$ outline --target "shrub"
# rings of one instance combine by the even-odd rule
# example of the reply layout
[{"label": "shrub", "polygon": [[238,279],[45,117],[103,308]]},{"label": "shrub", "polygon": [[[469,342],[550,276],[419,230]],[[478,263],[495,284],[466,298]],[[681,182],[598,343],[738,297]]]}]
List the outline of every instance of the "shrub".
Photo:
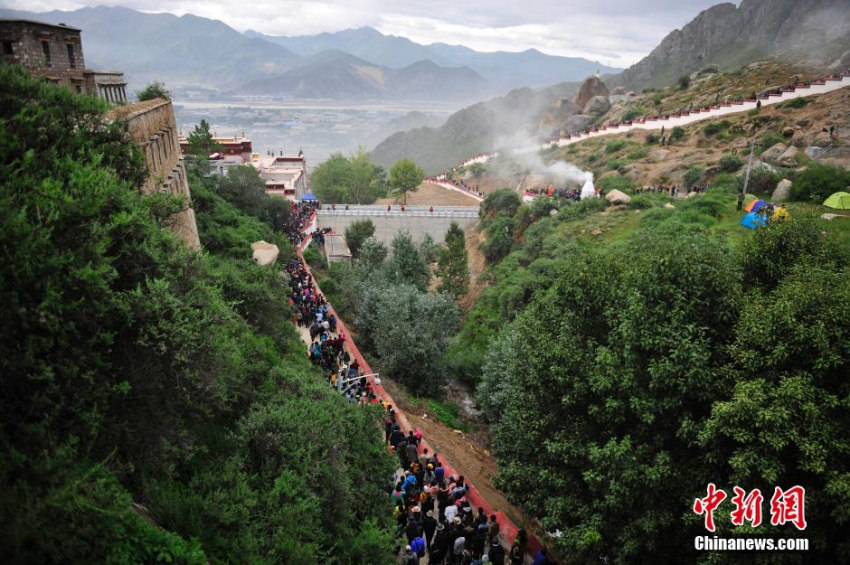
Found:
[{"label": "shrub", "polygon": [[627,191],[633,188],[633,182],[627,177],[617,174],[613,174],[602,177],[596,181],[596,186],[606,192],[615,189],[622,191]]},{"label": "shrub", "polygon": [[711,188],[719,190],[728,193],[734,193],[738,191],[740,186],[740,179],[731,173],[722,173],[716,176],[715,176],[711,184]]},{"label": "shrub", "polygon": [[679,141],[687,137],[687,132],[681,126],[676,126],[671,129],[670,135],[670,139],[673,141]]},{"label": "shrub", "polygon": [[761,146],[758,151],[759,154],[765,150],[779,143],[784,143],[786,140],[780,134],[773,132],[765,132],[762,137]]},{"label": "shrub", "polygon": [[727,120],[723,120],[718,122],[712,122],[704,126],[703,131],[706,136],[711,136],[721,132],[728,128],[730,126],[730,122]]},{"label": "shrub", "polygon": [[606,144],[605,150],[607,154],[611,154],[619,151],[624,148],[627,144],[627,142],[623,140],[612,140]]},{"label": "shrub", "polygon": [[651,133],[646,136],[645,141],[646,145],[651,145],[657,143],[659,139],[658,135],[654,133]]},{"label": "shrub", "polygon": [[683,182],[686,188],[690,189],[700,184],[704,178],[705,174],[705,168],[700,165],[691,165],[684,174],[683,178]]},{"label": "shrub", "polygon": [[690,85],[690,77],[687,75],[681,75],[677,81],[677,87],[681,90],[687,90]]},{"label": "shrub", "polygon": [[136,93],[137,98],[139,102],[150,100],[157,98],[163,98],[169,100],[171,99],[171,94],[169,90],[167,90],[164,83],[160,81],[154,81],[146,86],[143,90]]},{"label": "shrub", "polygon": [[601,156],[598,152],[596,152],[589,154],[586,158],[587,162],[590,163],[596,162]]},{"label": "shrub", "polygon": [[521,200],[518,194],[509,188],[503,188],[489,194],[485,199],[481,205],[480,214],[483,218],[493,218],[499,216],[504,216],[513,217],[521,204]]},{"label": "shrub", "polygon": [[833,165],[813,163],[806,170],[799,173],[793,183],[790,196],[792,200],[813,202],[820,204],[834,192],[844,190],[850,183],[850,172],[842,167]]},{"label": "shrub", "polygon": [[[760,166],[751,168],[749,183],[747,191],[751,193],[763,193],[772,191],[781,178],[781,175],[765,167]],[[744,181],[745,176],[742,174],[740,177],[740,186],[742,186]]]},{"label": "shrub", "polygon": [[645,158],[649,155],[646,149],[640,147],[630,151],[627,155],[628,159],[633,160],[637,160]]},{"label": "shrub", "polygon": [[787,101],[777,106],[783,109],[787,108],[796,109],[802,108],[811,102],[811,99],[807,97],[800,97]]},{"label": "shrub", "polygon": [[624,113],[621,119],[624,121],[633,120],[640,117],[644,114],[644,109],[641,107],[637,107],[630,109]]},{"label": "shrub", "polygon": [[624,172],[625,168],[628,163],[628,161],[624,159],[610,159],[607,164],[607,168],[610,170],[615,170],[620,172]]},{"label": "shrub", "polygon": [[719,169],[723,172],[736,172],[743,166],[743,162],[741,158],[736,155],[728,154],[721,157],[718,162]]}]

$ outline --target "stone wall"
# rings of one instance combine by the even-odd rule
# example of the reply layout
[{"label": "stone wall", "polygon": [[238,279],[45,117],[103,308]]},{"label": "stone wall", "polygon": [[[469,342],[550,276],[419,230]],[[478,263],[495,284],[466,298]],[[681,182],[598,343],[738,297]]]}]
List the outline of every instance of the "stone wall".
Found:
[{"label": "stone wall", "polygon": [[[159,98],[116,108],[109,113],[111,119],[127,121],[131,138],[141,147],[149,176],[141,188],[146,194],[156,190],[185,197],[187,202],[191,205],[191,196],[186,173],[178,141],[178,130],[171,100]],[[173,228],[192,249],[200,249],[199,237],[193,209],[189,206],[186,210],[175,215]]]},{"label": "stone wall", "polygon": [[[59,26],[25,20],[0,20],[0,40],[3,60],[12,63],[19,63],[29,70],[32,74],[45,77],[52,81],[69,87],[79,92],[83,92],[85,66],[79,29],[66,26]],[[48,46],[46,54],[44,45]]]},{"label": "stone wall", "polygon": [[442,242],[452,222],[457,222],[462,229],[474,224],[478,221],[478,207],[436,207],[433,213],[426,207],[408,206],[405,212],[401,212],[398,206],[394,206],[389,213],[384,206],[362,206],[356,207],[352,205],[350,211],[340,210],[332,211],[325,207],[317,213],[317,229],[330,228],[336,233],[344,234],[346,228],[356,221],[371,220],[376,229],[374,236],[378,241],[389,244],[400,231],[408,231],[415,242],[421,243],[427,233],[437,242]]}]

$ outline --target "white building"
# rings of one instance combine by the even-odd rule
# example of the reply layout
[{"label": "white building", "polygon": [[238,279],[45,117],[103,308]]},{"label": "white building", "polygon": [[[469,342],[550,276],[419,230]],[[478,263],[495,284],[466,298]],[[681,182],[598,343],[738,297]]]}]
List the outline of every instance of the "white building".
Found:
[{"label": "white building", "polygon": [[306,160],[302,153],[294,155],[268,155],[262,156],[255,153],[252,157],[252,164],[258,172],[261,178],[265,181],[267,194],[272,194],[282,196],[290,200],[300,200],[307,192],[307,169]]}]

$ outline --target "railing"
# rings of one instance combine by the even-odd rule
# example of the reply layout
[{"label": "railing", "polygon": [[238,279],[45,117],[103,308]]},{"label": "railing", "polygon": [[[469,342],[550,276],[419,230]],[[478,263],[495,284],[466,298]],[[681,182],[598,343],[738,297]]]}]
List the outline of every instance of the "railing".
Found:
[{"label": "railing", "polygon": [[341,208],[332,209],[326,207],[316,212],[319,217],[414,217],[437,218],[479,218],[479,208],[474,206],[461,207],[441,206],[436,206],[432,209],[425,207],[406,206],[403,212],[400,206],[392,206],[388,212],[385,206],[361,206],[350,205],[349,209]]}]

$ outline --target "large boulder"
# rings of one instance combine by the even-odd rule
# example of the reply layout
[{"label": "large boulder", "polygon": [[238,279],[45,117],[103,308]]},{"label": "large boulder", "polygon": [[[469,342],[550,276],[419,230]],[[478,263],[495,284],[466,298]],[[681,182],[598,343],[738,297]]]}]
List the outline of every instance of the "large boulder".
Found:
[{"label": "large boulder", "polygon": [[588,78],[584,81],[573,99],[574,104],[580,108],[584,108],[591,99],[596,96],[603,96],[607,98],[610,95],[608,89],[604,82],[597,76],[593,76]]},{"label": "large boulder", "polygon": [[595,120],[594,116],[590,116],[583,114],[578,114],[568,117],[562,124],[562,129],[568,134],[573,132],[582,131],[592,124]]},{"label": "large boulder", "polygon": [[589,100],[584,107],[583,114],[594,116],[603,116],[611,107],[611,103],[607,95],[605,96],[599,95],[601,96],[595,96]]},{"label": "large boulder", "polygon": [[616,189],[613,189],[605,195],[605,199],[613,204],[625,204],[631,202],[631,197],[624,193]]},{"label": "large boulder", "polygon": [[581,108],[572,103],[569,99],[562,98],[555,101],[547,107],[541,118],[539,126],[541,132],[546,132],[557,131],[561,129],[566,121],[580,112]]},{"label": "large boulder", "polygon": [[816,135],[812,141],[812,145],[819,147],[831,147],[833,144],[833,140],[828,132],[821,131]]},{"label": "large boulder", "polygon": [[628,89],[624,86],[617,86],[610,91],[610,95],[627,95],[628,93]]},{"label": "large boulder", "polygon": [[275,245],[262,240],[252,244],[251,247],[253,251],[253,259],[258,265],[265,266],[273,265],[277,260],[279,253],[279,248]]},{"label": "large boulder", "polygon": [[791,143],[795,146],[799,148],[805,146],[807,142],[806,136],[802,129],[796,129],[793,134],[791,139]]},{"label": "large boulder", "polygon": [[790,199],[790,190],[792,186],[792,182],[787,179],[782,179],[777,185],[771,196],[771,200],[776,201],[782,201]]},{"label": "large boulder", "polygon": [[828,150],[823,147],[814,146],[814,145],[806,148],[804,152],[807,156],[813,159],[818,159],[822,157]]},{"label": "large boulder", "polygon": [[796,158],[798,153],[798,149],[795,146],[791,145],[786,150],[778,159],[779,164],[784,167],[796,167],[797,163]]},{"label": "large boulder", "polygon": [[766,162],[773,163],[778,162],[779,159],[788,148],[785,144],[781,143],[777,143],[763,152],[761,155],[761,160]]}]

